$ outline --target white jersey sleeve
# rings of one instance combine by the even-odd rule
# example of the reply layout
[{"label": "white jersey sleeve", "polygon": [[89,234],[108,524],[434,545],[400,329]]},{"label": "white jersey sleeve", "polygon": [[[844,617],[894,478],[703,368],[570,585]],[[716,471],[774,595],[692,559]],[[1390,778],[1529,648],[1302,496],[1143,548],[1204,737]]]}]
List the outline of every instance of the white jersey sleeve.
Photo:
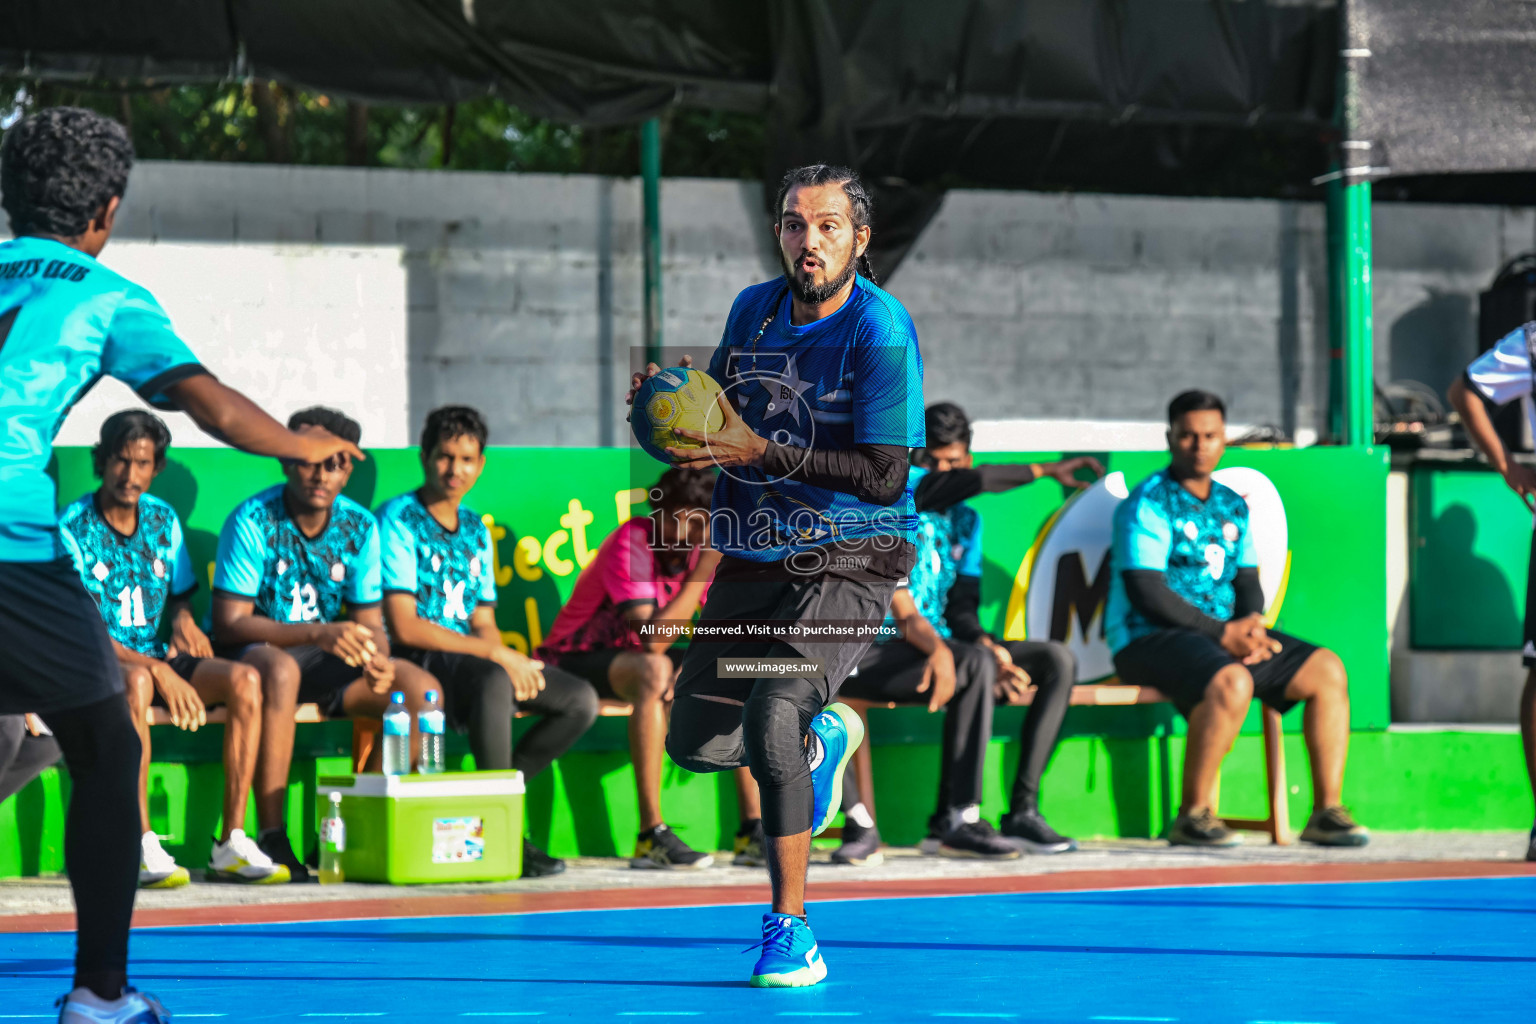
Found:
[{"label": "white jersey sleeve", "polygon": [[1532,394],[1532,362],[1526,338],[1526,327],[1522,326],[1505,336],[1494,346],[1471,363],[1466,372],[1466,380],[1488,400],[1500,405]]}]

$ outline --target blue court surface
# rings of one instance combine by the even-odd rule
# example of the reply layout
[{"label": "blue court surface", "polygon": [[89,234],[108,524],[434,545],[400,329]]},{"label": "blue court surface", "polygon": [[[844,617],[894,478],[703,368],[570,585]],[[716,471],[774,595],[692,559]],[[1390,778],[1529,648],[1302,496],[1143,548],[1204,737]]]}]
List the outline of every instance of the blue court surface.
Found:
[{"label": "blue court surface", "polygon": [[[763,991],[746,988],[761,907],[735,906],[147,929],[134,936],[135,982],[163,998],[178,1020],[283,1021],[441,1021],[479,1019],[619,1022],[646,1018],[729,1022],[780,1019],[900,1021],[1130,1021],[1189,1022],[1530,1021],[1536,1017],[1536,876],[1487,879],[1274,885],[828,901],[812,904],[811,916],[831,975],[815,989]],[[0,934],[0,1019],[50,1019],[50,1001],[66,987],[73,937],[69,934]]]}]

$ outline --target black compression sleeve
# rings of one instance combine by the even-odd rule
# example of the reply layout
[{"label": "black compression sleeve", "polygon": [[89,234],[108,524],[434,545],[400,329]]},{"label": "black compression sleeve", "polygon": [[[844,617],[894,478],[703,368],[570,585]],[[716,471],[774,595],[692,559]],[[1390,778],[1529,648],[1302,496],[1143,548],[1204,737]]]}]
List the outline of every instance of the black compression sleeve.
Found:
[{"label": "black compression sleeve", "polygon": [[1168,586],[1165,573],[1156,570],[1137,569],[1122,571],[1122,579],[1130,605],[1152,622],[1167,626],[1187,628],[1217,639],[1221,637],[1225,624],[1202,612],[1178,595]]},{"label": "black compression sleeve", "polygon": [[1239,567],[1234,582],[1235,597],[1233,615],[1234,620],[1251,614],[1263,612],[1265,601],[1260,581],[1258,568],[1253,567]]},{"label": "black compression sleeve", "polygon": [[770,476],[797,480],[816,486],[852,494],[861,500],[883,506],[893,505],[902,496],[907,476],[907,448],[895,445],[858,444],[852,449],[811,449],[777,444],[769,441],[764,456],[763,469]]},{"label": "black compression sleeve", "polygon": [[1030,464],[989,464],[972,468],[926,473],[913,491],[918,511],[942,511],[980,493],[996,493],[1031,483],[1038,477]]},{"label": "black compression sleeve", "polygon": [[974,576],[958,575],[947,596],[944,612],[944,620],[949,626],[954,639],[968,643],[977,641],[984,633],[979,618],[980,579]]}]

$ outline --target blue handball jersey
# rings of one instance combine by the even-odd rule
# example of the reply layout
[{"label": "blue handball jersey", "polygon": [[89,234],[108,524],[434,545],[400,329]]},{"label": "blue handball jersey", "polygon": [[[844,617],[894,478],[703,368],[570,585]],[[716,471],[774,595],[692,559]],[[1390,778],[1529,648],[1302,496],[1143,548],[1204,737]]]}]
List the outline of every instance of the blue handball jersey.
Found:
[{"label": "blue handball jersey", "polygon": [[59,242],[33,236],[0,243],[0,419],[6,424],[0,436],[0,561],[49,562],[66,554],[57,527],[55,486],[45,470],[50,458],[53,440],[71,408],[105,375],[124,381],[154,406],[169,408],[163,389],[203,370],[187,346],[174,334],[168,317],[148,291],[111,271],[90,256]]},{"label": "blue handball jersey", "polygon": [[[960,576],[980,577],[982,569],[982,518],[968,503],[962,502],[941,510],[930,510],[919,513],[915,542],[916,558],[908,577],[907,587],[918,611],[942,638],[953,634],[945,615],[950,590]],[[909,472],[909,484],[914,490],[927,470],[914,466]],[[887,623],[894,620],[888,611]]]},{"label": "blue handball jersey", "polygon": [[198,587],[179,520],[171,505],[146,493],[139,500],[137,525],[132,535],[122,535],[101,516],[95,491],[80,498],[65,509],[59,522],[62,539],[88,592],[94,597],[112,638],[125,647],[150,657],[165,658],[166,646],[158,641],[161,619],[169,599],[189,596]]},{"label": "blue handball jersey", "polygon": [[1239,568],[1257,568],[1257,556],[1249,528],[1249,509],[1243,497],[1215,480],[1209,498],[1202,502],[1163,470],[1146,479],[1117,507],[1113,517],[1111,585],[1105,613],[1106,639],[1112,652],[1117,652],[1134,640],[1164,627],[1147,620],[1130,605],[1120,573],[1140,569],[1164,572],[1169,589],[1203,613],[1224,622],[1231,618],[1235,603],[1234,581]]},{"label": "blue handball jersey", "polygon": [[379,531],[374,517],[364,507],[342,495],[336,499],[327,528],[315,538],[306,537],[288,513],[281,483],[259,493],[238,506],[225,522],[218,542],[214,590],[253,601],[255,613],[281,623],[330,622],[339,619],[343,604],[356,609],[381,602]]},{"label": "blue handball jersey", "polygon": [[496,604],[494,551],[489,530],[478,514],[461,504],[456,528],[449,532],[430,514],[414,492],[398,496],[382,505],[377,513],[381,536],[382,590],[415,595],[418,618],[467,636],[470,631],[470,617],[476,606]]},{"label": "blue handball jersey", "polygon": [[[849,300],[834,314],[801,327],[790,324],[790,293],[783,279],[750,287],[738,295],[707,371],[724,388],[744,421],[759,434],[780,444],[819,449],[853,449],[858,443],[918,447],[924,443],[923,370],[914,325],[897,300],[860,276]],[[895,504],[887,508],[860,500],[854,495],[793,480],[770,480],[760,467],[723,470],[714,489],[712,543],[724,553],[752,561],[777,561],[814,546],[880,535],[898,535],[910,541],[915,537],[917,519],[910,484]]]}]

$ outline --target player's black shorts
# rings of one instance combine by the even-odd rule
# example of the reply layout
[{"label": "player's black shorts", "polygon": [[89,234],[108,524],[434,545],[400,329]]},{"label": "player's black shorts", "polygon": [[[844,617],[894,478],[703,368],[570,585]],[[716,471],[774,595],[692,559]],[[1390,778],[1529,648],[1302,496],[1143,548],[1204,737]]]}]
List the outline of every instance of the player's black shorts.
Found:
[{"label": "player's black shorts", "polygon": [[[297,699],[299,703],[315,703],[324,717],[331,718],[345,717],[344,694],[347,687],[362,676],[362,670],[349,665],[342,659],[314,645],[300,645],[282,649],[297,662],[300,673],[300,684]],[[238,661],[250,650],[267,645],[251,644],[243,647],[216,650],[218,656]]]},{"label": "player's black shorts", "polygon": [[[609,700],[624,700],[614,690],[609,678],[609,669],[613,661],[627,650],[618,648],[601,648],[596,650],[577,652],[568,652],[554,656],[556,667],[584,679],[594,687],[601,698]],[[672,662],[674,669],[681,665],[686,649],[673,646],[665,652]]]},{"label": "player's black shorts", "polygon": [[85,589],[70,559],[47,562],[0,562],[0,714],[43,713],[84,707],[123,693],[123,676],[99,611]]},{"label": "player's black shorts", "polygon": [[[1204,698],[1206,688],[1217,672],[1239,662],[1212,638],[1189,629],[1164,629],[1134,640],[1113,657],[1120,680],[1128,685],[1154,687],[1167,695],[1179,711],[1187,717]],[[1271,629],[1268,635],[1282,644],[1282,650],[1268,660],[1249,666],[1255,697],[1283,714],[1298,702],[1284,697],[1285,689],[1310,656],[1319,647]]]}]

